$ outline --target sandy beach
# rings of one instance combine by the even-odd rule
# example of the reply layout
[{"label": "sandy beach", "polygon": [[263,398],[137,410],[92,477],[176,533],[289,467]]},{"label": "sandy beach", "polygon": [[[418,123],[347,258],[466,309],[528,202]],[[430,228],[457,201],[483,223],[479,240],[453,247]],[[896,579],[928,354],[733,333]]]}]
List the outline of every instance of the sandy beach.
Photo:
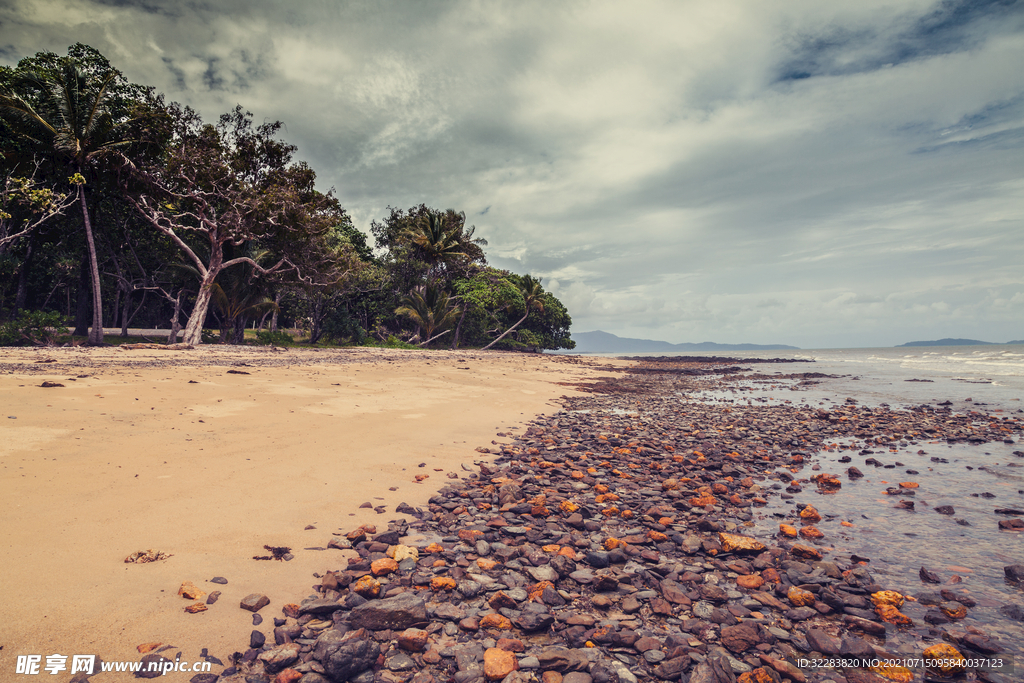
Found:
[{"label": "sandy beach", "polygon": [[[571,384],[609,372],[607,359],[584,360],[520,354],[362,349],[327,351],[205,347],[189,351],[102,348],[6,349],[0,351],[0,474],[3,489],[0,559],[5,598],[0,609],[0,668],[7,677],[18,654],[95,654],[107,661],[138,660],[141,643],[164,643],[180,648],[183,661],[199,661],[201,649],[224,661],[248,641],[253,615],[238,608],[240,599],[251,593],[264,593],[272,600],[266,618],[280,615],[281,606],[310,594],[317,575],[339,567],[346,552],[326,548],[333,535],[369,523],[385,528],[401,502],[419,507],[466,464],[491,457],[476,450],[502,440],[540,413],[555,410],[558,397],[577,395]],[[193,602],[176,595],[183,580],[208,593],[221,590],[220,600],[203,613],[187,614],[183,608]],[[267,545],[291,547],[295,557],[290,562],[253,560]],[[125,564],[125,556],[148,548],[172,556],[149,564]],[[208,582],[217,576],[227,578],[225,586]],[[43,389],[44,380],[64,386]]]}]

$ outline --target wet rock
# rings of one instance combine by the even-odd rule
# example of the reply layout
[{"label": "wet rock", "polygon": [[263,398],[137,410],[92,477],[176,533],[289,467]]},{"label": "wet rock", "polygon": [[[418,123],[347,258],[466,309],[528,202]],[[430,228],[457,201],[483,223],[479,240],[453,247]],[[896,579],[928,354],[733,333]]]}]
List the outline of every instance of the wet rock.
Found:
[{"label": "wet rock", "polygon": [[274,673],[298,661],[299,655],[301,651],[301,646],[295,643],[291,643],[282,645],[260,653],[257,657],[264,665],[269,673]]},{"label": "wet rock", "polygon": [[493,681],[497,681],[503,679],[517,669],[517,661],[515,655],[510,652],[496,648],[488,648],[484,654],[484,674],[487,679]]},{"label": "wet rock", "polygon": [[759,630],[755,624],[749,622],[745,622],[734,626],[727,626],[722,628],[720,638],[722,645],[731,651],[738,654],[742,653],[752,648],[761,642]]}]

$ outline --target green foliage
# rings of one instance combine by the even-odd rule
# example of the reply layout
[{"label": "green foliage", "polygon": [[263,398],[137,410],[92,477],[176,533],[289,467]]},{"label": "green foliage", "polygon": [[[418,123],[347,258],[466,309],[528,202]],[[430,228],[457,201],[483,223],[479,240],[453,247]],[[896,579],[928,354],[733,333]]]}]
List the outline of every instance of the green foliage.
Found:
[{"label": "green foliage", "polygon": [[289,333],[282,331],[273,332],[269,331],[257,331],[255,336],[257,345],[289,346],[294,344],[294,339]]},{"label": "green foliage", "polygon": [[335,307],[327,316],[322,325],[324,338],[337,342],[349,342],[357,345],[362,344],[366,337],[366,332],[356,319],[352,317],[348,310],[342,307]]},{"label": "green foliage", "polygon": [[201,342],[204,344],[214,344],[220,342],[220,337],[211,330],[204,328],[201,333]]},{"label": "green foliage", "polygon": [[402,305],[395,310],[396,315],[406,316],[418,327],[421,334],[421,343],[425,343],[431,340],[436,334],[444,331],[452,326],[458,318],[460,311],[449,296],[438,287],[432,284],[418,286],[402,299]]},{"label": "green foliage", "polygon": [[0,346],[51,346],[55,344],[60,336],[68,334],[63,316],[56,312],[33,311],[21,313],[14,319],[0,325]]}]

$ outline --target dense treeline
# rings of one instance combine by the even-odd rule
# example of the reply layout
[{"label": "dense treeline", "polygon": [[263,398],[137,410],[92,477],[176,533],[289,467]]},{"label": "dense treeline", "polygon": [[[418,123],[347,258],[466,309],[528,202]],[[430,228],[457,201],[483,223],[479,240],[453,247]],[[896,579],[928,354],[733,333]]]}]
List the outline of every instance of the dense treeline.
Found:
[{"label": "dense treeline", "polygon": [[246,329],[258,329],[257,338],[265,344],[284,340],[280,328],[302,328],[309,343],[411,343],[430,346],[541,349],[572,348],[567,309],[534,278],[488,267],[481,240],[463,213],[421,206],[396,210],[371,225],[372,247],[333,194],[317,190],[314,170],[294,157],[297,148],[279,139],[281,122],[259,124],[240,106],[211,123],[149,88],[131,83],[95,49],[77,43],[63,56],[47,52],[23,59],[16,68],[0,67],[0,142],[3,150],[0,207],[0,343],[40,343],[64,324],[92,344],[103,343],[102,327],[172,328],[172,341],[244,343]]}]

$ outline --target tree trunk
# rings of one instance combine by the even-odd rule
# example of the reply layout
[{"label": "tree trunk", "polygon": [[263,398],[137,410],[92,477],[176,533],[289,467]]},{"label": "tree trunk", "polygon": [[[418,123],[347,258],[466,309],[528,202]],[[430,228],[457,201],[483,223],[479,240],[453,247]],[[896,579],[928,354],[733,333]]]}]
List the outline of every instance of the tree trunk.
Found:
[{"label": "tree trunk", "polygon": [[279,291],[275,296],[275,302],[276,306],[271,319],[270,332],[278,332],[278,320],[279,306],[282,295]]},{"label": "tree trunk", "polygon": [[517,328],[521,323],[525,321],[528,316],[529,312],[529,307],[527,307],[527,311],[525,315],[517,322],[498,337],[489,344],[480,350],[488,350],[498,342],[509,334]]},{"label": "tree trunk", "polygon": [[128,337],[129,316],[131,299],[131,290],[125,288],[123,306],[121,314],[121,332],[120,336],[124,338]]},{"label": "tree trunk", "polygon": [[180,331],[180,324],[179,319],[181,308],[181,298],[182,294],[180,291],[175,300],[174,312],[171,323],[171,328],[169,338],[169,343],[173,344],[177,343],[177,338]]},{"label": "tree trunk", "polygon": [[103,345],[102,306],[101,287],[95,243],[85,195],[84,185],[78,185],[78,192],[83,214],[90,264],[90,271],[92,282],[92,327],[89,334],[89,345]]},{"label": "tree trunk", "polygon": [[89,262],[88,255],[84,254],[82,259],[79,272],[79,280],[77,290],[77,295],[75,325],[74,336],[88,336],[89,330],[90,295],[89,278]]},{"label": "tree trunk", "polygon": [[195,305],[186,325],[183,337],[183,343],[194,346],[202,344],[202,331],[212,294],[211,289],[213,278],[206,277],[200,287],[197,296]]},{"label": "tree trunk", "polygon": [[33,231],[30,236],[25,257],[19,270],[18,282],[15,300],[14,309],[15,313],[25,308],[27,297],[27,286],[28,274],[31,262],[34,255],[38,231]]},{"label": "tree trunk", "polygon": [[456,349],[458,344],[461,327],[466,314],[467,307],[464,305],[463,310],[456,328],[454,336],[451,347],[452,350]]},{"label": "tree trunk", "polygon": [[240,315],[234,319],[232,327],[233,329],[231,344],[240,345],[244,343],[244,339],[245,325],[244,327],[245,320],[244,316]]}]

